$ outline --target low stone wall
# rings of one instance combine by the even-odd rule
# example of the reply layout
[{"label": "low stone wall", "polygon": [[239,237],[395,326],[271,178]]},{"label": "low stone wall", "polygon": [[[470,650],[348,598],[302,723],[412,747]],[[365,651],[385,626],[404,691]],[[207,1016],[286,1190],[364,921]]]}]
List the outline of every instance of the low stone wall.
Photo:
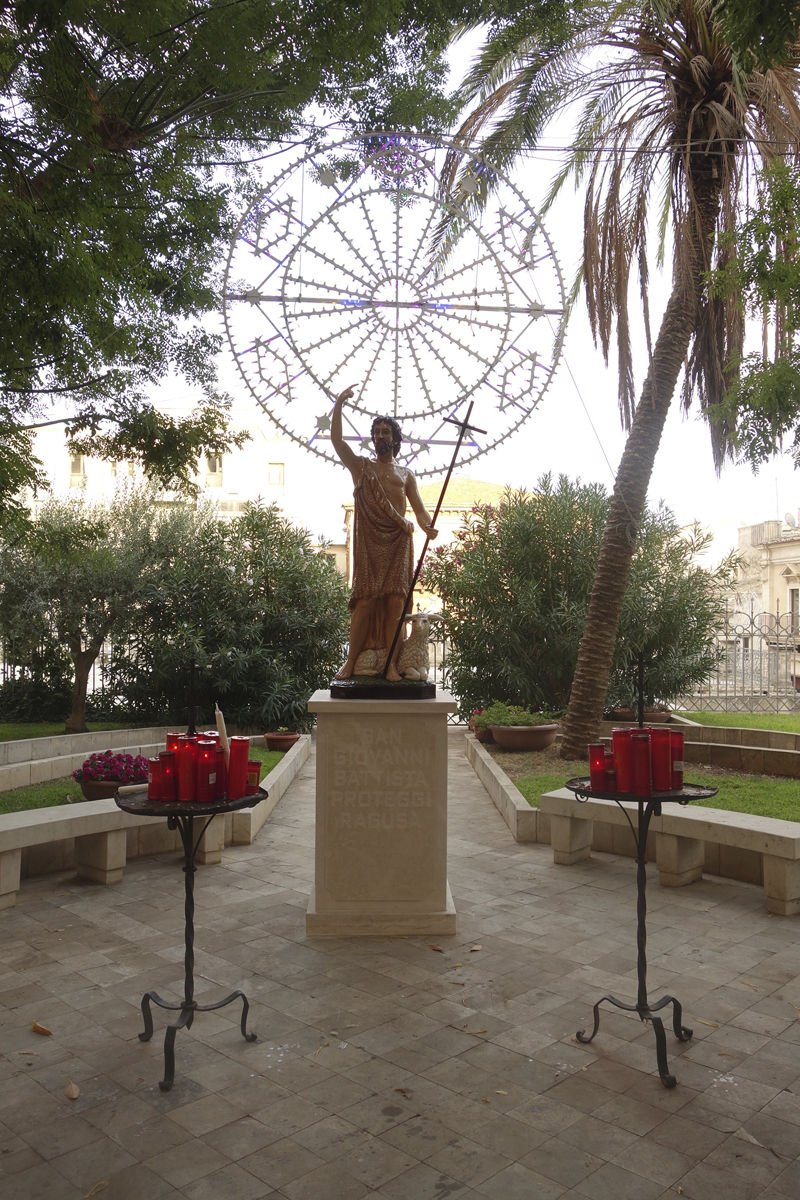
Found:
[{"label": "low stone wall", "polygon": [[[311,735],[302,735],[291,749],[261,783],[270,795],[255,807],[214,819],[224,824],[223,845],[250,844],[308,757],[311,746]],[[42,875],[75,869],[75,837],[22,848],[20,878]],[[177,831],[168,830],[166,820],[155,824],[141,824],[127,830],[126,838],[128,859],[155,854],[182,851],[180,837]],[[250,738],[254,744],[263,743],[263,736]],[[113,804],[109,801],[96,801],[96,805]],[[68,807],[59,811],[70,812]]]},{"label": "low stone wall", "polygon": [[[493,757],[470,732],[465,735],[467,757],[517,842],[537,842],[550,844],[550,815],[531,807]],[[763,886],[763,860],[761,854],[753,850],[704,842],[704,869],[705,873]],[[595,820],[592,849],[601,852],[617,854],[634,858],[636,854],[634,839],[630,829]],[[655,861],[655,837],[651,833],[647,846],[648,858]]]}]

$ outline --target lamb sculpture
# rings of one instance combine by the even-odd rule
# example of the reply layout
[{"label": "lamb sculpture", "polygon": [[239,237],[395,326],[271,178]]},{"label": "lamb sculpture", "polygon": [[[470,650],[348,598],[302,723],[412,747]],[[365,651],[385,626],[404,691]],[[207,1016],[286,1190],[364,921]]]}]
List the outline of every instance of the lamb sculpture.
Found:
[{"label": "lamb sculpture", "polygon": [[439,615],[419,612],[407,617],[411,625],[411,634],[402,647],[398,659],[398,671],[405,679],[426,681],[430,668],[428,646],[431,622],[441,619]]},{"label": "lamb sculpture", "polygon": [[[411,635],[402,645],[398,659],[398,670],[403,677],[410,680],[426,681],[430,667],[428,652],[428,643],[431,622],[440,619],[439,615],[420,612],[409,616],[405,619],[411,624]],[[355,666],[355,675],[376,675],[382,672],[386,659],[387,649],[365,649],[359,656]]]}]

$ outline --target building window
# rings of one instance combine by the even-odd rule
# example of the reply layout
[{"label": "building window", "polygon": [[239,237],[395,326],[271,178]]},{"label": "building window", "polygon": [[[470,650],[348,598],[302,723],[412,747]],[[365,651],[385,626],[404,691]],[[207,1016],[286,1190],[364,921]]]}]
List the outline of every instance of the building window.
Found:
[{"label": "building window", "polygon": [[85,471],[85,459],[83,455],[72,455],[70,458],[70,487],[84,487],[86,482]]},{"label": "building window", "polygon": [[127,473],[129,477],[134,477],[135,471],[135,465],[133,461],[128,461],[127,466]]},{"label": "building window", "polygon": [[272,486],[284,486],[285,480],[285,467],[284,463],[268,463],[268,484]]},{"label": "building window", "polygon": [[795,633],[800,632],[800,588],[791,588],[789,591],[789,605],[791,616],[791,632]]},{"label": "building window", "polygon": [[206,455],[206,482],[207,486],[218,487],[222,486],[222,455]]}]

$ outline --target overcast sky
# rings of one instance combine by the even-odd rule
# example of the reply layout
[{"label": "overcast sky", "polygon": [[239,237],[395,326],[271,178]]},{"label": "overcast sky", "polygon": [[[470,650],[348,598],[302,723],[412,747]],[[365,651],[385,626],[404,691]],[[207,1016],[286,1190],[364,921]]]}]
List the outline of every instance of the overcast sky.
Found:
[{"label": "overcast sky", "polygon": [[[541,404],[517,435],[469,466],[467,475],[516,487],[532,487],[543,472],[561,473],[610,487],[624,444],[617,403],[617,374],[614,360],[606,368],[600,352],[593,347],[583,299],[578,302],[567,331],[564,353],[554,381]],[[799,512],[800,490],[791,458],[781,456],[756,476],[748,466],[725,465],[720,478],[715,475],[707,427],[694,411],[685,417],[676,396],[668,418],[651,483],[649,498],[652,504],[664,499],[682,524],[697,520],[716,535],[711,555],[715,560],[736,544],[738,526]],[[348,497],[351,487],[346,473],[308,454],[309,482],[325,490],[329,502],[323,515],[310,490],[308,512],[292,514],[308,524],[313,533],[340,540],[340,503]],[[583,222],[582,197],[569,186],[544,221],[569,286],[578,261]],[[548,132],[541,151],[522,162],[513,177],[535,208],[539,206],[560,160],[557,148],[570,140],[567,123]],[[260,413],[227,358],[222,377],[236,398],[234,414],[237,420],[260,422]],[[655,336],[671,282],[669,265],[661,276],[653,265],[651,272],[650,311]],[[453,82],[461,78],[480,41],[474,36],[456,46],[451,55]],[[646,363],[643,331],[634,320],[637,388],[641,385]],[[288,160],[277,156],[264,167],[265,184]],[[631,314],[634,319],[639,307],[635,280],[631,287]],[[293,159],[302,152],[294,148],[286,153]],[[761,333],[753,331],[759,345]]]}]

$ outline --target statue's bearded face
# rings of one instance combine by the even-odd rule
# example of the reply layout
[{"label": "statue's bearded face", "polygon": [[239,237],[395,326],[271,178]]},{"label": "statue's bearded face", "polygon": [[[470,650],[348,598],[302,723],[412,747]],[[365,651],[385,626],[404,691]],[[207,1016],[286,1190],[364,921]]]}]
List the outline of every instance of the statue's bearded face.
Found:
[{"label": "statue's bearded face", "polygon": [[373,440],[377,455],[382,457],[387,454],[391,455],[393,451],[393,431],[391,425],[387,422],[381,422],[375,426],[373,433]]}]

